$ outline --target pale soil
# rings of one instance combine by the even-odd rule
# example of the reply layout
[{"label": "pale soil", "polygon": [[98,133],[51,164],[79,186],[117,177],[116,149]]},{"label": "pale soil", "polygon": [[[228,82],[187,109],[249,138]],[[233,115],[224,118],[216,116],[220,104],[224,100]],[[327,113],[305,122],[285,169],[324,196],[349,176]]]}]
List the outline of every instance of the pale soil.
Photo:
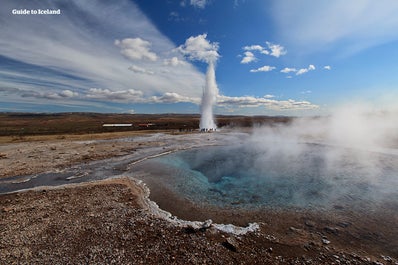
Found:
[{"label": "pale soil", "polygon": [[12,176],[33,174],[45,171],[51,171],[71,166],[86,161],[103,159],[105,158],[124,155],[131,153],[137,149],[162,145],[162,143],[155,141],[127,142],[118,140],[122,137],[135,137],[148,135],[148,132],[125,132],[121,133],[113,133],[57,136],[53,135],[49,136],[32,136],[19,139],[8,137],[0,137],[0,178]]}]

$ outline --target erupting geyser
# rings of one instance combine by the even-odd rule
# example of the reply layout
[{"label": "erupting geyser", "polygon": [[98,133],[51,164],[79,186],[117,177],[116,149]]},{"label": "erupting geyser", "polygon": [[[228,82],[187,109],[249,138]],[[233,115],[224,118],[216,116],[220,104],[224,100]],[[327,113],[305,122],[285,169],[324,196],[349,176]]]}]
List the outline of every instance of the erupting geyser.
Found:
[{"label": "erupting geyser", "polygon": [[216,102],[217,97],[218,93],[218,90],[215,77],[215,69],[214,62],[210,61],[207,69],[206,78],[206,85],[204,89],[201,104],[201,109],[200,130],[205,129],[212,130],[216,129],[216,125],[214,121],[213,114],[213,106]]},{"label": "erupting geyser", "polygon": [[212,131],[216,129],[216,125],[214,121],[213,112],[213,107],[217,100],[218,90],[215,77],[215,64],[219,57],[218,50],[218,43],[210,43],[206,38],[208,34],[203,34],[195,37],[191,37],[187,39],[184,45],[179,46],[179,51],[190,59],[204,62],[209,64],[208,65],[206,76],[206,83],[203,92],[201,103],[201,113],[200,128],[201,130]]}]

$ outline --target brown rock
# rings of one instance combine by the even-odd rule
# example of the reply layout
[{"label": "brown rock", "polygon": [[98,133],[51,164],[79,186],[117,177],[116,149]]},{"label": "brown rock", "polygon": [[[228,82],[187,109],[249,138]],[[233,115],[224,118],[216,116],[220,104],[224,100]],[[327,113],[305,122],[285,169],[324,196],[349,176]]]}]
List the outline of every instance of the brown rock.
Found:
[{"label": "brown rock", "polygon": [[3,207],[2,212],[6,212],[5,213],[13,211],[13,208],[9,207]]},{"label": "brown rock", "polygon": [[225,247],[230,250],[234,252],[238,252],[238,247],[239,245],[236,239],[232,237],[229,237],[221,244]]}]

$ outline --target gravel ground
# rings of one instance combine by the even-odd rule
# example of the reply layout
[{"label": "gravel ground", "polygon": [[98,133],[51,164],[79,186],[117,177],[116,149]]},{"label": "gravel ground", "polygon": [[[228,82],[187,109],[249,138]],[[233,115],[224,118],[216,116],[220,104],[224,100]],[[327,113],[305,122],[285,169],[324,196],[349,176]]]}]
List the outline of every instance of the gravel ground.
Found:
[{"label": "gravel ground", "polygon": [[133,182],[126,178],[47,189],[42,188],[30,191],[1,195],[0,200],[1,217],[0,222],[0,258],[3,264],[208,264],[398,264],[394,258],[386,256],[375,257],[358,254],[350,251],[338,250],[312,241],[299,231],[292,231],[296,240],[290,244],[284,242],[261,225],[259,230],[238,236],[221,232],[213,228],[196,229],[189,226],[177,226],[157,216],[146,207],[143,190]]}]

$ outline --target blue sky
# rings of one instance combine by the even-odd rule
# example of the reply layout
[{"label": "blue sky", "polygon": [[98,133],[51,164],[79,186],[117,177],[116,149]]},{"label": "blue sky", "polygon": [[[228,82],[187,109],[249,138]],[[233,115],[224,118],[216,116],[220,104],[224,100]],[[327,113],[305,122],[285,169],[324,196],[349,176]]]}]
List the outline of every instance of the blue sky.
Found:
[{"label": "blue sky", "polygon": [[[203,53],[216,55],[216,75],[219,92],[215,114],[273,115],[310,115],[327,114],[339,105],[363,102],[379,109],[396,107],[398,102],[398,2],[383,0],[333,1],[237,0],[233,1],[199,0],[158,1],[152,0],[85,1],[19,0],[1,0],[0,23],[0,111],[21,111],[44,112],[77,111],[130,113],[198,113],[201,94],[205,84],[206,60],[197,56]],[[61,15],[24,15],[12,14],[13,9],[60,9]]]}]

